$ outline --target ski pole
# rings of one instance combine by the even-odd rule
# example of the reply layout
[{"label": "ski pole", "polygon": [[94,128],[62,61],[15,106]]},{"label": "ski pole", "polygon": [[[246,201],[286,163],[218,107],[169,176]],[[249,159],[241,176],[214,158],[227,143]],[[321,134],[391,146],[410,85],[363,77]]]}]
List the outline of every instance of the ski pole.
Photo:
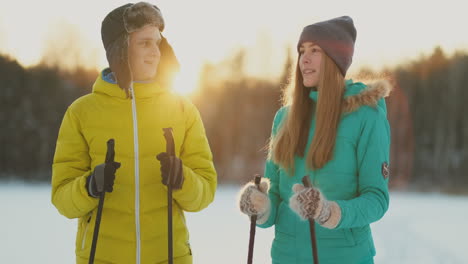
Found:
[{"label": "ski pole", "polygon": [[[100,225],[102,214],[103,207],[105,196],[106,189],[105,186],[106,182],[105,181],[106,175],[100,179],[102,184],[97,184],[97,188],[100,193],[98,208],[97,214],[95,222],[95,227],[93,235],[92,245],[90,253],[89,264],[93,264],[96,250],[98,236]],[[114,139],[109,139],[107,142],[107,150],[105,163],[110,163],[114,162],[114,158],[115,154],[114,149],[114,143],[115,145]],[[105,174],[105,169],[104,172]]]},{"label": "ski pole", "polygon": [[[253,255],[254,243],[256,229],[256,225],[257,215],[253,215],[251,216],[250,235],[249,239],[248,258],[247,263],[250,264],[252,264]],[[257,188],[258,189],[259,189],[259,185],[261,180],[261,176],[257,174],[255,177],[254,182]]]},{"label": "ski pole", "polygon": [[[172,176],[173,169],[171,164],[168,177],[167,184],[167,192],[168,214],[168,263],[173,264],[173,239],[172,216],[172,182],[173,174]],[[175,156],[175,149],[174,140],[172,132],[172,128],[163,128],[164,134],[166,141],[166,151],[170,157]]]},{"label": "ski pole", "polygon": [[[309,218],[310,233],[312,248],[312,252],[313,256],[314,264],[318,264],[319,263],[317,249],[317,244],[315,230],[315,222],[313,218]],[[312,187],[309,176],[307,175],[302,178],[302,181],[305,187]]]}]

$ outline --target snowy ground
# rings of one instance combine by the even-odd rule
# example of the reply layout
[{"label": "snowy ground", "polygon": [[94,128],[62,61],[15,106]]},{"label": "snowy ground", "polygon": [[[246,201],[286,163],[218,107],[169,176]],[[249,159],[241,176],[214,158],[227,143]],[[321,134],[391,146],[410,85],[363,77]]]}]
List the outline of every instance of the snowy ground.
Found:
[{"label": "snowy ground", "polygon": [[[468,228],[466,222],[468,218],[468,196],[461,197],[437,194],[395,193],[391,193],[391,206],[384,219],[372,225],[377,250],[376,263],[388,263],[411,264],[419,263],[430,264],[449,263],[457,264],[468,263]],[[74,238],[76,230],[76,220],[70,220],[60,215],[50,203],[50,185],[27,185],[15,183],[0,183],[0,263],[38,263],[59,264],[74,263]],[[214,203],[203,212],[187,214],[187,219],[191,235],[191,242],[195,264],[212,264],[216,263],[233,264],[246,263],[249,228],[248,219],[237,211],[235,201],[238,186],[220,186]],[[271,263],[269,249],[273,235],[273,229],[258,229],[255,243],[254,262],[258,264]]]}]

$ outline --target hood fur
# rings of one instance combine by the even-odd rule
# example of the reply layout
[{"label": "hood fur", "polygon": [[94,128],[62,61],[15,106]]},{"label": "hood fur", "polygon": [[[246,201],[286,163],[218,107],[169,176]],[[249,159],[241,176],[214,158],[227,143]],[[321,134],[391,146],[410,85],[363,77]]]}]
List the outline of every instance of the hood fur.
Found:
[{"label": "hood fur", "polygon": [[349,113],[355,111],[360,107],[365,105],[368,106],[376,107],[378,101],[382,98],[388,97],[393,87],[392,86],[389,81],[385,80],[379,80],[374,82],[367,85],[367,87],[357,94],[348,96],[343,99],[343,113]]},{"label": "hood fur", "polygon": [[145,2],[139,2],[127,8],[124,12],[123,16],[125,29],[129,33],[136,31],[147,25],[151,25],[155,26],[159,28],[161,32],[164,30],[165,25],[163,17],[158,7]]}]

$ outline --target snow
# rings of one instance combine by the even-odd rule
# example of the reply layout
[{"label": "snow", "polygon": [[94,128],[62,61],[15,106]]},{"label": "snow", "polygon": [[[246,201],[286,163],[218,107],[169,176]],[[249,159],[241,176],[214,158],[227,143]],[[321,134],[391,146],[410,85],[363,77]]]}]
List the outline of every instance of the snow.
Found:
[{"label": "snow", "polygon": [[[432,193],[414,193],[392,192],[390,209],[382,220],[372,225],[377,250],[376,263],[392,263],[407,264],[422,263],[427,264],[438,263],[457,264],[468,263],[468,229],[465,224],[468,217],[468,196],[454,196]],[[0,263],[75,263],[74,246],[77,221],[68,219],[59,214],[50,201],[50,186],[45,184],[39,185],[31,185],[19,183],[0,183]],[[249,222],[247,217],[238,213],[235,200],[240,186],[224,186],[220,185],[214,203],[202,212],[196,213],[187,213],[187,220],[190,232],[190,238],[195,264],[205,264],[218,263],[233,264],[246,263],[249,234]],[[270,247],[273,236],[273,228],[265,229],[257,228],[253,263],[271,263],[270,254]]]}]

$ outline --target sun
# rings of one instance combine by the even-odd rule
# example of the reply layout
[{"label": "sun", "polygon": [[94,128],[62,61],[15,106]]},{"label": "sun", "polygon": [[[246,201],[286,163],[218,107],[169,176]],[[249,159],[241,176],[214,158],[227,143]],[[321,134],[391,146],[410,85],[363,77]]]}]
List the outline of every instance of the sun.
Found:
[{"label": "sun", "polygon": [[175,76],[174,85],[174,91],[179,94],[183,95],[187,95],[187,96],[192,94],[196,91],[200,69],[198,69],[195,67],[183,67],[182,65],[180,72]]}]

